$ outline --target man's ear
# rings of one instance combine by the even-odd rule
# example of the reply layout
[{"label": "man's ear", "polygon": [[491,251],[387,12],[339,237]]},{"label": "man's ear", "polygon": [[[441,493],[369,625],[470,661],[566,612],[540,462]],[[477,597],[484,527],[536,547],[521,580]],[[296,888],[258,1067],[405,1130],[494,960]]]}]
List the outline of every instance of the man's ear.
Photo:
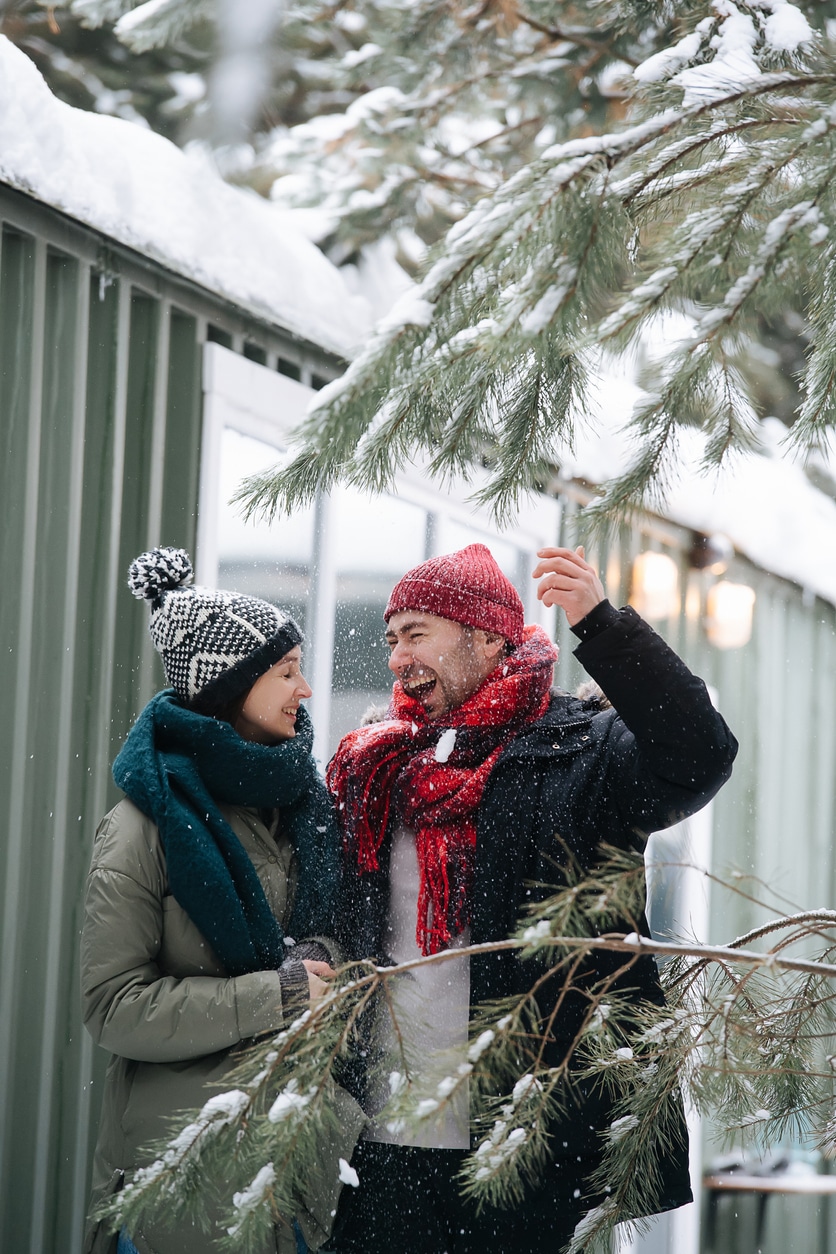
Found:
[{"label": "man's ear", "polygon": [[506,639],[497,632],[482,630],[478,633],[484,638],[485,657],[492,660],[498,660],[503,655],[506,645]]}]

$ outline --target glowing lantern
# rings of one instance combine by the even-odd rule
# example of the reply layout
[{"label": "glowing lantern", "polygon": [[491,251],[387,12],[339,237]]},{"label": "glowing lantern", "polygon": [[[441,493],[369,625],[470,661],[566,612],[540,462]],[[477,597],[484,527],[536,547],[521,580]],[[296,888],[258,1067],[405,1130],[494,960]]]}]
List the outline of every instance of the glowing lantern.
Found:
[{"label": "glowing lantern", "polygon": [[632,570],[630,602],[643,617],[651,621],[674,617],[679,611],[679,571],[677,565],[670,556],[656,552],[644,552],[635,559]]},{"label": "glowing lantern", "polygon": [[706,631],[709,641],[717,647],[724,649],[740,647],[748,642],[751,636],[754,606],[756,597],[755,591],[747,585],[722,580],[710,588],[707,595]]}]

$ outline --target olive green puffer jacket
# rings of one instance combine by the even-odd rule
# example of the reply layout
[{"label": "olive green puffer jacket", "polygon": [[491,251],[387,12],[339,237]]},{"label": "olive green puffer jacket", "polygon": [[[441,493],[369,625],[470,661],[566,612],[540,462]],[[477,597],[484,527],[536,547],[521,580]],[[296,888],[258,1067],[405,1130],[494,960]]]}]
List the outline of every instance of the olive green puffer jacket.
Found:
[{"label": "olive green puffer jacket", "polygon": [[[84,1023],[96,1042],[111,1052],[94,1163],[91,1211],[138,1167],[151,1161],[144,1147],[168,1134],[172,1115],[199,1107],[218,1090],[204,1086],[220,1082],[237,1061],[240,1049],[258,1035],[280,1029],[285,1022],[280,978],[274,970],[228,977],[212,949],[169,891],[165,857],[156,825],[125,798],[104,819],[98,830],[87,887],[82,944],[82,1006]],[[288,838],[269,830],[256,810],[222,804],[221,811],[251,858],[275,917],[284,926],[291,912],[296,880],[295,857]],[[310,1244],[325,1241],[339,1190],[338,1158],[349,1159],[365,1118],[347,1094],[338,1093],[345,1140],[323,1148],[321,1179],[314,1181],[299,1217]],[[130,1235],[141,1254],[209,1254],[215,1247],[200,1228],[179,1226],[173,1230],[153,1221]],[[103,1225],[91,1223],[84,1248],[90,1254],[114,1254],[116,1242]],[[290,1227],[280,1225],[263,1254],[291,1254],[296,1248]],[[331,942],[319,939],[336,959]]]}]

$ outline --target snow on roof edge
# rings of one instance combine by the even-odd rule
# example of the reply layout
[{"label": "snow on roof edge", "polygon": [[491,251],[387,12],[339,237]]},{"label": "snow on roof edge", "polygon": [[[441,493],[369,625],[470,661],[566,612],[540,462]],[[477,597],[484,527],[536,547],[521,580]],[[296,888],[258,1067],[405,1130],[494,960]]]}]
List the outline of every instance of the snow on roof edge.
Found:
[{"label": "snow on roof edge", "polygon": [[261,198],[225,183],[205,161],[184,152],[162,137],[129,122],[72,108],[54,97],[33,62],[4,36],[0,36],[0,180],[106,235],[261,318],[287,329],[290,333],[347,359],[355,354],[371,326],[366,300],[352,293],[337,268],[291,224],[289,217]]},{"label": "snow on roof edge", "polygon": [[[799,458],[776,438],[768,421],[764,427],[764,453],[738,453],[717,471],[704,470],[705,435],[689,428],[679,433],[678,465],[662,505],[651,511],[661,518],[704,534],[722,533],[730,539],[738,552],[760,568],[781,577],[836,606],[836,501],[811,483]],[[634,407],[643,395],[626,361],[622,370],[603,368],[593,388],[597,411],[607,416],[596,428],[576,433],[574,450],[561,458],[564,475],[598,485],[622,473],[635,454],[634,436],[626,427]]]}]

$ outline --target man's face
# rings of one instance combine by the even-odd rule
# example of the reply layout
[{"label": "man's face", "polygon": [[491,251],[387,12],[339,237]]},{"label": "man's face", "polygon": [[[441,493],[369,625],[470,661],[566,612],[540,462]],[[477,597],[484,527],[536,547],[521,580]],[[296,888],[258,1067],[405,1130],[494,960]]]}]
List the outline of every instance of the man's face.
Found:
[{"label": "man's face", "polygon": [[501,637],[424,612],[402,611],[391,616],[386,633],[386,640],[390,649],[389,666],[406,692],[422,704],[429,719],[436,719],[462,703],[478,689],[497,664],[505,644]]}]

